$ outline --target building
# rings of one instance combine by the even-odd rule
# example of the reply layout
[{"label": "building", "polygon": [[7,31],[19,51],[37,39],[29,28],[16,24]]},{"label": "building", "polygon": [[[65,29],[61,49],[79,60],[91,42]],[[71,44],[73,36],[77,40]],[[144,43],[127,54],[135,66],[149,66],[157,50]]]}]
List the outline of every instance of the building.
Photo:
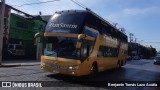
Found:
[{"label": "building", "polygon": [[[42,16],[43,18],[42,18],[39,16],[33,16],[25,13],[12,7],[8,5],[6,5],[5,8],[5,12],[4,25],[3,42],[3,52],[4,56],[7,49],[7,45],[10,44],[21,44],[25,46],[26,53],[26,57],[30,58],[34,58],[35,60],[36,56],[36,46],[34,44],[34,37],[35,33],[40,32],[41,32],[41,27],[44,26],[50,17],[51,16]],[[16,10],[14,11],[22,12],[23,14],[23,15],[12,13],[11,14],[11,9]],[[45,20],[43,20],[44,17]]]},{"label": "building", "polygon": [[[10,24],[9,26],[10,21],[10,17],[11,9],[8,5],[6,5],[4,15],[4,25],[3,38],[4,43],[3,44],[9,43],[7,42],[9,38],[9,32]],[[1,7],[1,3],[0,1],[0,5]]]}]

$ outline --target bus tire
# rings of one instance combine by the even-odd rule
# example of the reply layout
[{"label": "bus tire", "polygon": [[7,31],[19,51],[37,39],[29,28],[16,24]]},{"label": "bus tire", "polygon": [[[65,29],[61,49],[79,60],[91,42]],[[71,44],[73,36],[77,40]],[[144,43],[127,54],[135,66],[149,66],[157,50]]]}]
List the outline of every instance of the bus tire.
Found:
[{"label": "bus tire", "polygon": [[126,64],[126,60],[125,58],[125,63],[123,64]]},{"label": "bus tire", "polygon": [[123,64],[123,60],[121,60],[121,66],[125,65]]},{"label": "bus tire", "polygon": [[96,76],[98,72],[97,63],[95,61],[92,65],[90,75],[91,77],[95,77]]},{"label": "bus tire", "polygon": [[121,61],[119,59],[117,64],[118,66],[118,68],[121,68]]}]

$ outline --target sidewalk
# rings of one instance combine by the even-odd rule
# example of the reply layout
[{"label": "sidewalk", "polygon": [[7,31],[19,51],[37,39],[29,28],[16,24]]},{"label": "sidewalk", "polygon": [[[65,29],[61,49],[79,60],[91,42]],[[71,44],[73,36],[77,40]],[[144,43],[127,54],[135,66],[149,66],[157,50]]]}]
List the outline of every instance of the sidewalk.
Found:
[{"label": "sidewalk", "polygon": [[3,63],[0,65],[0,67],[10,67],[23,66],[31,66],[40,65],[40,60],[8,60],[6,61],[6,60],[1,62]]}]

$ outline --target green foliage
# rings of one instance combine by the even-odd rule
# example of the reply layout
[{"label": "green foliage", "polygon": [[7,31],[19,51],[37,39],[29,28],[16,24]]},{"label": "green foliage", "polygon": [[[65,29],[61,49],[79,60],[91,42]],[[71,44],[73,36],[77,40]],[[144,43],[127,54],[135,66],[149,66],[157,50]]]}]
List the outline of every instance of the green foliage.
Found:
[{"label": "green foliage", "polygon": [[149,47],[143,46],[139,44],[135,43],[129,43],[128,48],[128,55],[132,56],[133,54],[133,50],[136,54],[137,55],[142,55],[144,59],[145,58],[148,59],[148,58],[153,57],[154,57],[158,54],[157,53],[156,49],[151,46]]}]

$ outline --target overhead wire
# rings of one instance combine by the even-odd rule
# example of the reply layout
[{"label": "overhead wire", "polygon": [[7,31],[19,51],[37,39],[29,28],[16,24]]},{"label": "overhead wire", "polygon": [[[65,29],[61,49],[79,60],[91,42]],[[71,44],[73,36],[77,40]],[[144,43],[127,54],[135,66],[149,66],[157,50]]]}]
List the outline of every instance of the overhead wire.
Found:
[{"label": "overhead wire", "polygon": [[[33,2],[32,4],[30,0],[29,1],[28,3],[28,0],[27,1],[26,3],[26,0],[22,0],[20,1],[24,3],[22,4],[23,3],[19,3],[16,5],[10,5],[13,7],[20,10],[24,11],[28,13],[31,13],[28,11],[29,12],[25,11],[25,8],[22,8],[23,6],[28,5],[33,5],[37,4],[38,6],[38,4],[49,3],[56,1],[60,1],[61,0],[57,0],[47,1],[43,2],[39,0],[34,0],[34,2],[32,1]],[[47,8],[45,9],[43,9],[43,11],[40,11],[44,13],[49,12],[53,12],[51,8],[48,8],[48,7],[44,5],[43,7]],[[35,6],[34,9],[40,10],[38,9],[41,9]],[[39,10],[37,13],[40,12]],[[35,2],[38,1],[40,2]],[[18,0],[16,0],[16,1],[17,1]],[[45,10],[46,11],[44,11],[44,10]]]},{"label": "overhead wire", "polygon": [[[42,15],[53,14],[55,12],[53,11],[52,7],[48,7],[48,5],[43,5],[43,6],[40,6],[44,8],[39,8],[39,7],[35,6],[37,8],[37,10],[39,10],[39,12],[41,12],[42,13]],[[42,2],[40,0],[38,0],[39,2]],[[60,1],[60,0],[56,0],[56,1]],[[50,2],[51,4],[52,2]],[[37,1],[37,0],[36,0]],[[55,0],[54,1],[55,1]],[[49,2],[48,2],[49,3]]]},{"label": "overhead wire", "polygon": [[31,5],[40,4],[53,2],[57,1],[61,1],[59,0],[52,0],[50,1],[39,2],[33,3],[28,3],[20,5],[13,5],[11,6],[23,7],[21,6]]},{"label": "overhead wire", "polygon": [[86,9],[86,7],[78,2],[78,1],[73,0],[69,0],[81,7],[85,9]]},{"label": "overhead wire", "polygon": [[[36,10],[40,9],[34,6],[35,7],[31,10],[32,9],[28,9],[28,7],[18,7],[18,5],[15,7],[19,8],[19,9],[31,14],[34,14],[32,13],[31,12],[35,11],[36,13]],[[23,3],[19,5],[27,4],[28,3],[37,2],[37,0],[31,0],[33,1],[29,0],[22,0]],[[30,8],[30,7],[29,6],[29,8]],[[38,12],[37,11],[37,13],[38,13]]]}]

